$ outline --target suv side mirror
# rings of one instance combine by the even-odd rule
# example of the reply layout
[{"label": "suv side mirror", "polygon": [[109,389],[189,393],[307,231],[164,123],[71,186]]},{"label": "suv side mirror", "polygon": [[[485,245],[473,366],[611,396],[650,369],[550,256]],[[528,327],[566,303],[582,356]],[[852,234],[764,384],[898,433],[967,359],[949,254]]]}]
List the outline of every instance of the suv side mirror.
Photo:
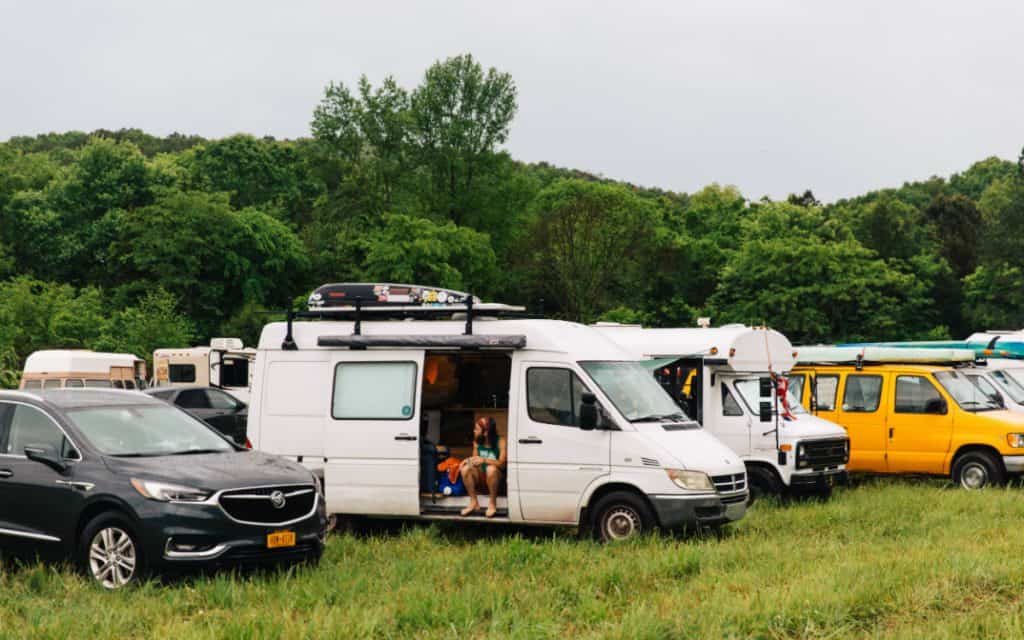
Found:
[{"label": "suv side mirror", "polygon": [[596,428],[598,420],[598,412],[596,402],[596,397],[593,393],[585,392],[581,394],[581,402],[579,406],[579,426],[581,430],[591,431]]},{"label": "suv side mirror", "polygon": [[24,448],[25,457],[31,460],[46,465],[60,473],[64,473],[68,468],[66,462],[62,459],[49,447],[41,445],[29,445]]}]

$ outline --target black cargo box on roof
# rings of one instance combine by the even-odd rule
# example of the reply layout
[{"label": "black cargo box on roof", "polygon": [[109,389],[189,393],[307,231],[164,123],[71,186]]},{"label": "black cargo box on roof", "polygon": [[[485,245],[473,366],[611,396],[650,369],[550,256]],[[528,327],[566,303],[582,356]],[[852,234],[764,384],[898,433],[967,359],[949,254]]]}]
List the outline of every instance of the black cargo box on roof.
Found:
[{"label": "black cargo box on roof", "polygon": [[364,349],[370,347],[444,348],[468,348],[473,349],[486,348],[509,349],[521,349],[526,347],[526,335],[474,335],[351,335],[319,336],[317,344],[322,347],[346,347],[354,349]]}]

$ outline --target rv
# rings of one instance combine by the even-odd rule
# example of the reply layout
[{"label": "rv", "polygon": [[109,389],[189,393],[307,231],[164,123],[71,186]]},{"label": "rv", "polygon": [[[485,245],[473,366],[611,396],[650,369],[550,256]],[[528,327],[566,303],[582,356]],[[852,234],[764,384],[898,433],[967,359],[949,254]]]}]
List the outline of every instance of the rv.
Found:
[{"label": "rv", "polygon": [[153,355],[154,369],[153,387],[195,386],[210,386],[222,389],[244,403],[248,405],[252,378],[252,364],[256,353],[255,349],[245,348],[243,342],[236,338],[214,338],[208,347],[203,346],[183,349],[167,348],[156,350]]},{"label": "rv", "polygon": [[107,353],[84,350],[42,350],[31,353],[27,358],[19,388],[23,390],[33,390],[88,387],[99,388],[142,389],[146,387],[146,362],[132,354]]},{"label": "rv", "polygon": [[[310,309],[263,328],[257,352],[248,434],[255,448],[295,459],[323,476],[328,512],[340,516],[367,516],[575,526],[605,541],[631,537],[647,529],[724,524],[743,517],[748,499],[744,463],[716,437],[685,417],[639,362],[594,329],[570,322],[512,317],[522,309],[481,301],[463,292],[408,285],[337,284],[320,287],[310,297]],[[478,513],[460,514],[471,505],[467,496],[439,494],[433,474],[440,459],[465,460],[473,451],[473,427],[479,418],[493,419],[508,452],[492,519]],[[481,509],[491,507],[486,490],[480,499]]]},{"label": "rv", "polygon": [[630,356],[645,359],[644,365],[685,411],[736,452],[746,465],[752,495],[791,493],[827,495],[834,481],[844,472],[849,453],[849,440],[844,428],[808,413],[793,394],[777,392],[794,363],[794,349],[788,339],[779,332],[762,327],[731,325],[715,328],[652,329],[612,323],[598,323],[595,329],[625,349]]}]

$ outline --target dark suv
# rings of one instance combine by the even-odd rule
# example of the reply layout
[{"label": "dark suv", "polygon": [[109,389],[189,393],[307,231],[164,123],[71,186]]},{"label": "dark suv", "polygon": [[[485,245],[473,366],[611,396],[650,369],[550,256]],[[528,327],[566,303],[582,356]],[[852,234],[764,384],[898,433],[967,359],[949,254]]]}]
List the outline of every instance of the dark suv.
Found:
[{"label": "dark suv", "polygon": [[200,386],[180,386],[176,387],[159,387],[147,389],[145,393],[161,399],[184,409],[212,426],[218,431],[233,440],[236,444],[245,445],[247,441],[247,405],[225,391],[216,388]]},{"label": "dark suv", "polygon": [[255,562],[318,561],[322,552],[326,521],[320,480],[299,464],[236,446],[201,421],[164,402],[138,392],[78,389],[49,391],[39,395],[0,391],[0,546],[60,551],[106,588],[119,588],[136,580],[150,570]]}]

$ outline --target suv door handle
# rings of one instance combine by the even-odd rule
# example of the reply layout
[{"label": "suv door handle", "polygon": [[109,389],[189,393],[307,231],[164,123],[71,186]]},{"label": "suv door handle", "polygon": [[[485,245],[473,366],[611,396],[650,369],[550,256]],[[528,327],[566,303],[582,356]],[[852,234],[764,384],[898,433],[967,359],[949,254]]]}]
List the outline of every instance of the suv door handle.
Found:
[{"label": "suv door handle", "polygon": [[0,469],[0,478],[9,478],[13,476],[13,471],[12,471],[8,469]]},{"label": "suv door handle", "polygon": [[404,441],[417,441],[417,436],[406,434],[400,434],[394,437],[395,440]]},{"label": "suv door handle", "polygon": [[543,441],[539,438],[530,436],[532,437],[522,438],[517,441],[521,444],[541,444]]}]

